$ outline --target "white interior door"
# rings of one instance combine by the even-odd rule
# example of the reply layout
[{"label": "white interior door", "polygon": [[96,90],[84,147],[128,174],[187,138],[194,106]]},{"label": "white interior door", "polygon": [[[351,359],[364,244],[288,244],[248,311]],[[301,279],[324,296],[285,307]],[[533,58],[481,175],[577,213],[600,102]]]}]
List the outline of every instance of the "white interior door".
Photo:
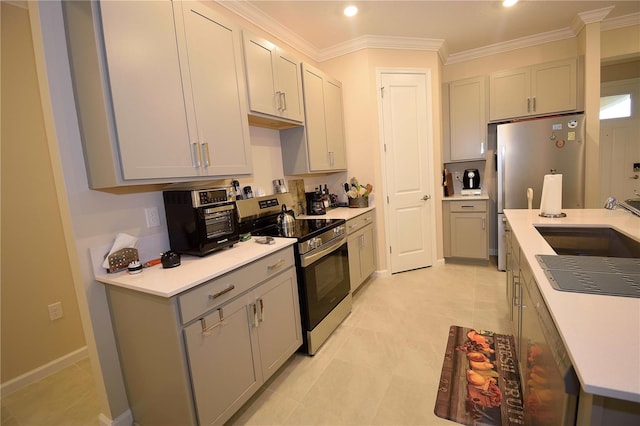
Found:
[{"label": "white interior door", "polygon": [[601,86],[601,96],[631,94],[631,117],[600,120],[600,193],[603,203],[608,197],[612,196],[620,200],[635,198],[634,190],[640,192],[640,172],[634,172],[634,163],[640,163],[640,111],[640,79],[634,79],[616,82],[606,83]]},{"label": "white interior door", "polygon": [[382,73],[378,76],[381,86],[379,93],[380,99],[385,173],[386,211],[389,258],[391,274],[432,265],[434,225],[433,220],[433,180],[432,139],[430,131],[430,97],[428,91],[430,74],[425,73]]}]

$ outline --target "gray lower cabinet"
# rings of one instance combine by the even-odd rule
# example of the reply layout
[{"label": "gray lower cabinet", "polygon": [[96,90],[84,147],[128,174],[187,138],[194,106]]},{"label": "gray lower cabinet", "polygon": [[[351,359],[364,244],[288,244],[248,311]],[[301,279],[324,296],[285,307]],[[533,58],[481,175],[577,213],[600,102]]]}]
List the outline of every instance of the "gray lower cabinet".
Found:
[{"label": "gray lower cabinet", "polygon": [[346,225],[348,238],[347,239],[349,258],[351,293],[355,292],[359,287],[375,270],[374,237],[373,221],[374,217],[373,211],[368,212],[348,220]]},{"label": "gray lower cabinet", "polygon": [[519,308],[521,295],[520,278],[520,250],[518,242],[511,230],[509,223],[505,221],[505,237],[506,259],[506,297],[508,306],[509,316],[513,326],[516,348],[520,348],[520,314],[521,312]]},{"label": "gray lower cabinet", "polygon": [[488,246],[488,235],[487,204],[487,200],[447,201],[445,199],[443,206],[444,240],[444,254],[445,258],[457,258],[488,261],[489,257]]},{"label": "gray lower cabinet", "polygon": [[159,425],[224,424],[302,344],[297,281],[294,266],[293,249],[289,247],[171,298],[165,298],[107,285],[112,319],[130,406],[136,423]]}]

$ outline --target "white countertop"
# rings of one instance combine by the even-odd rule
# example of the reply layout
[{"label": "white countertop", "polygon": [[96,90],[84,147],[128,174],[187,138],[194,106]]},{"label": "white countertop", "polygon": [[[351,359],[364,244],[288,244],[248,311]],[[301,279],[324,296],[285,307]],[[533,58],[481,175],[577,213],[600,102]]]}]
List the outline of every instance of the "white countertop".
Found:
[{"label": "white countertop", "polygon": [[576,293],[554,290],[534,256],[538,254],[556,254],[533,225],[609,226],[635,239],[640,241],[640,218],[620,209],[611,211],[604,209],[586,209],[581,210],[562,210],[567,214],[567,218],[544,218],[539,216],[539,210],[505,210],[505,214],[521,248],[521,257],[525,257],[531,268],[542,294],[565,345],[584,390],[592,394],[640,402],[640,299],[636,298]]},{"label": "white countertop", "polygon": [[163,297],[171,297],[196,286],[277,251],[295,244],[296,239],[288,238],[274,238],[275,244],[268,245],[256,243],[254,237],[247,241],[238,243],[231,247],[220,250],[203,257],[181,255],[181,266],[165,269],[160,264],[144,269],[140,274],[130,274],[125,271],[113,274],[97,275],[96,280],[100,282]]},{"label": "white countertop", "polygon": [[301,215],[295,217],[301,219],[343,219],[348,220],[375,209],[374,205],[368,207],[358,208],[340,207],[328,209],[326,215]]}]

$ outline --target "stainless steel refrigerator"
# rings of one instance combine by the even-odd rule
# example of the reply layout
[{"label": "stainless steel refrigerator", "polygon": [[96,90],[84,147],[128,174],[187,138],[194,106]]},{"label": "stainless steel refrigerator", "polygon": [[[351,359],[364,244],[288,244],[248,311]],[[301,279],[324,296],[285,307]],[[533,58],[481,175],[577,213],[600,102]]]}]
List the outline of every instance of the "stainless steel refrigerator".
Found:
[{"label": "stainless steel refrigerator", "polygon": [[504,209],[524,209],[528,208],[527,188],[533,188],[533,209],[539,209],[544,178],[544,174],[562,174],[562,209],[584,208],[585,144],[585,121],[584,114],[567,115],[541,118],[502,124],[498,124],[495,133],[497,141],[497,159],[498,177],[497,182],[498,266],[499,270],[505,270],[504,231]]}]

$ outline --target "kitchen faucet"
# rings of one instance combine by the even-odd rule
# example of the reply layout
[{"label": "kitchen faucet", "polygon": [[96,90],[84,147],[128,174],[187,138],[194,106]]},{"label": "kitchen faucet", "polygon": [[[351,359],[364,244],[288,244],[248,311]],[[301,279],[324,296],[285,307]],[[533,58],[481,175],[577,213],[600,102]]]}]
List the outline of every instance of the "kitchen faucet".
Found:
[{"label": "kitchen faucet", "polygon": [[[626,210],[639,217],[640,217],[640,210],[631,206],[625,202],[618,201],[613,197],[609,197],[606,201],[604,205],[604,209],[612,210],[616,207],[620,207]],[[637,192],[633,191],[637,194],[638,196]]]}]

